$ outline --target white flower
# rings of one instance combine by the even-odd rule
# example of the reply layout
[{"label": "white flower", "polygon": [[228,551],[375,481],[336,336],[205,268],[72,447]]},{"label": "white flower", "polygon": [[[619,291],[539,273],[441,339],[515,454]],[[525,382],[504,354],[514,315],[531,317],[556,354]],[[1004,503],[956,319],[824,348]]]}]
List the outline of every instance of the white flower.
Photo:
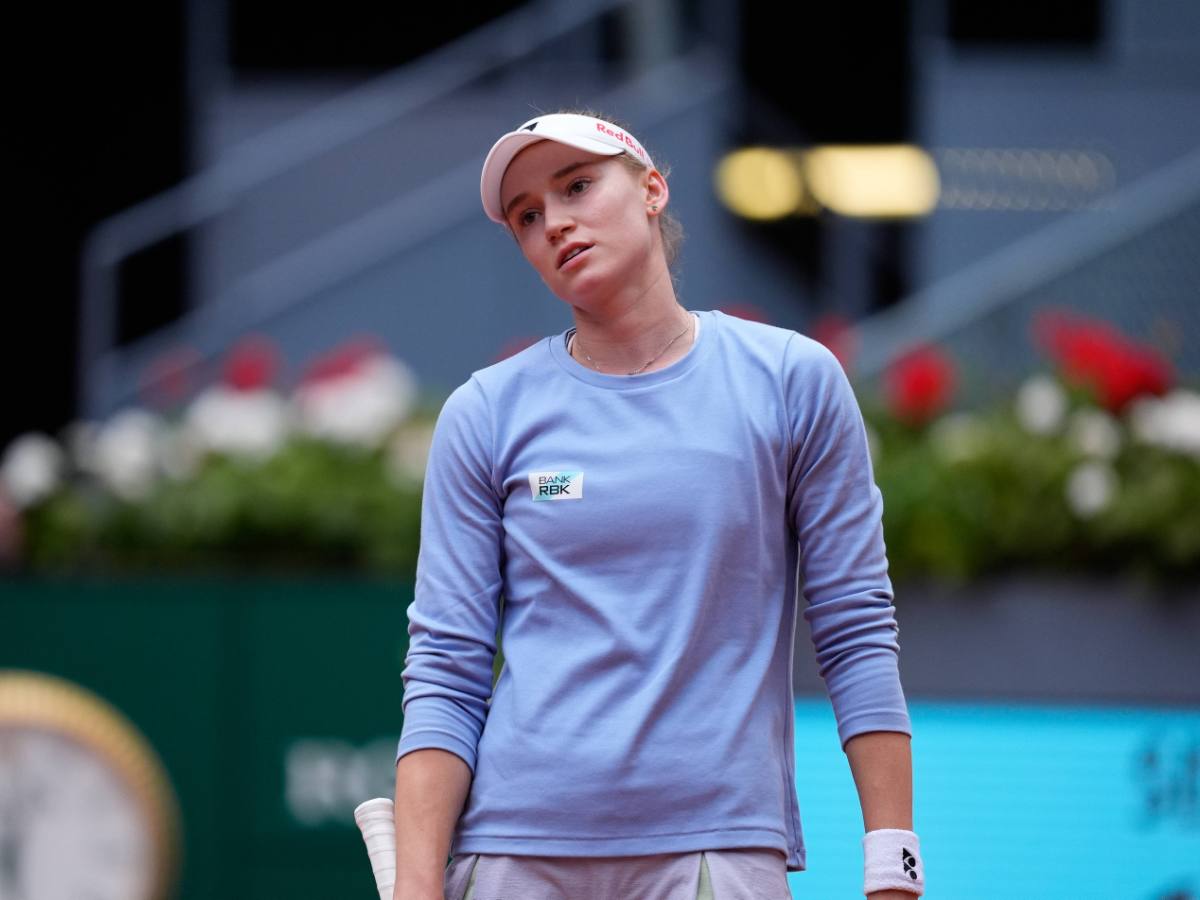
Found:
[{"label": "white flower", "polygon": [[102,426],[96,439],[94,448],[96,472],[112,491],[126,500],[138,500],[147,494],[159,476],[159,443],[165,428],[159,418],[144,410],[130,409],[119,413]]},{"label": "white flower", "polygon": [[98,474],[98,467],[96,445],[101,428],[100,423],[83,420],[69,422],[59,435],[73,465],[80,471],[92,475]]},{"label": "white flower", "polygon": [[381,445],[385,439],[411,412],[417,393],[415,378],[407,366],[392,357],[376,355],[362,361],[353,371],[336,377],[327,377],[302,386],[297,390],[294,400],[302,430],[314,436],[344,443],[374,448]]},{"label": "white flower", "polygon": [[1116,457],[1122,444],[1121,430],[1117,420],[1109,414],[1098,409],[1081,409],[1072,414],[1068,427],[1068,436],[1074,447],[1083,455],[1099,459],[1110,460]]},{"label": "white flower", "polygon": [[10,443],[0,464],[0,480],[15,506],[20,509],[34,505],[49,496],[60,484],[64,458],[63,452],[52,438],[42,433],[28,433],[20,436]]},{"label": "white flower", "polygon": [[1045,375],[1036,375],[1026,380],[1019,389],[1016,398],[1016,415],[1021,425],[1030,433],[1042,435],[1054,433],[1060,428],[1068,406],[1068,399],[1066,393],[1055,379]]},{"label": "white flower", "polygon": [[1176,389],[1162,399],[1146,397],[1135,401],[1130,410],[1130,425],[1137,438],[1143,442],[1172,449],[1200,458],[1200,393],[1183,389]]},{"label": "white flower", "polygon": [[197,473],[203,460],[205,448],[194,431],[185,425],[168,431],[163,434],[159,446],[159,463],[164,473],[169,477],[177,481],[186,480]]},{"label": "white flower", "polygon": [[1084,462],[1073,470],[1068,478],[1065,491],[1068,504],[1074,513],[1081,518],[1091,518],[1103,511],[1109,506],[1118,488],[1117,476],[1112,467],[1105,462]]},{"label": "white flower", "polygon": [[423,481],[434,430],[432,424],[423,423],[404,427],[389,442],[385,461],[388,473],[396,484],[402,485]]},{"label": "white flower", "polygon": [[[235,390],[222,384],[205,389],[190,405],[185,416],[187,434],[179,438],[173,448],[183,454],[196,447],[227,454],[248,456],[261,459],[273,455],[286,440],[290,426],[288,405],[277,393],[269,389]],[[180,465],[186,468],[187,460],[181,460]]]},{"label": "white flower", "polygon": [[946,414],[935,422],[930,428],[930,440],[936,452],[944,459],[951,462],[971,459],[978,455],[986,440],[976,418],[967,412]]}]

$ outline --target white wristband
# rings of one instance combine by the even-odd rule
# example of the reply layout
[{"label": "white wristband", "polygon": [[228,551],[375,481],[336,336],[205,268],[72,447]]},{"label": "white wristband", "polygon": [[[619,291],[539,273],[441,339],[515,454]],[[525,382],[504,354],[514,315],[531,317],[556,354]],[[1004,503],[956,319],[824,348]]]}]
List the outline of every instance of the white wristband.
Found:
[{"label": "white wristband", "polygon": [[911,892],[919,896],[924,893],[924,867],[920,855],[919,839],[914,832],[900,829],[878,829],[866,833],[863,838],[865,865],[864,894],[885,890],[899,890]]}]

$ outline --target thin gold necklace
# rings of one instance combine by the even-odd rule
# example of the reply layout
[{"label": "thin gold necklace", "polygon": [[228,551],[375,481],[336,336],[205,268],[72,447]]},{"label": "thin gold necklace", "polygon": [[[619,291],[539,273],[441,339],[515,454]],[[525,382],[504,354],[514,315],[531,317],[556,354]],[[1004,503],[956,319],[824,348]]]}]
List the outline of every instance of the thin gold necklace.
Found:
[{"label": "thin gold necklace", "polygon": [[[664,354],[668,348],[672,345],[681,337],[692,329],[695,317],[690,313],[687,313],[688,323],[683,330],[664,345],[647,363],[635,370],[625,373],[630,376],[639,374]],[[574,345],[578,346],[587,360],[598,372],[602,371],[596,363],[583,347],[578,337],[577,330],[572,337]]]}]

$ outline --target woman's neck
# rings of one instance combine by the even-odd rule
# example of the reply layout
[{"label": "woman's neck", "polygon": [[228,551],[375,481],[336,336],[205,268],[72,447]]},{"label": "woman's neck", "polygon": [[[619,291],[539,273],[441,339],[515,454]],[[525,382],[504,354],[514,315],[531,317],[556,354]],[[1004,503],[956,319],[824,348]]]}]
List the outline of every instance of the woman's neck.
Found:
[{"label": "woman's neck", "polygon": [[585,366],[610,374],[625,374],[662,368],[679,359],[688,352],[692,342],[691,325],[694,318],[678,303],[668,275],[665,280],[666,291],[648,292],[638,301],[619,309],[606,308],[598,312],[575,306],[576,334],[571,346],[572,355]]}]

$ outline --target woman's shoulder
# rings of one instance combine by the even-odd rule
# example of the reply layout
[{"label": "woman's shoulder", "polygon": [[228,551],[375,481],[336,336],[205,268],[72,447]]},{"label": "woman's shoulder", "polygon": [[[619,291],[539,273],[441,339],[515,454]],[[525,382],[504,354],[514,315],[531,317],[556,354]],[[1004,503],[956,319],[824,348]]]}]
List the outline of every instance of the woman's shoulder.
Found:
[{"label": "woman's shoulder", "polygon": [[821,367],[837,360],[824,345],[796,330],[755,320],[744,318],[717,310],[707,312],[731,340],[727,342],[731,349],[763,356],[781,369]]},{"label": "woman's shoulder", "polygon": [[515,380],[519,380],[531,373],[540,371],[553,362],[550,347],[550,341],[563,338],[561,333],[536,339],[524,348],[510,354],[484,367],[474,370],[470,378],[477,381],[486,389],[498,389]]},{"label": "woman's shoulder", "polygon": [[545,382],[545,367],[553,362],[548,342],[559,336],[550,336],[535,341],[525,348],[486,366],[472,371],[468,378],[451,391],[444,402],[442,412],[461,415],[487,415],[490,407],[502,405],[525,385]]}]

